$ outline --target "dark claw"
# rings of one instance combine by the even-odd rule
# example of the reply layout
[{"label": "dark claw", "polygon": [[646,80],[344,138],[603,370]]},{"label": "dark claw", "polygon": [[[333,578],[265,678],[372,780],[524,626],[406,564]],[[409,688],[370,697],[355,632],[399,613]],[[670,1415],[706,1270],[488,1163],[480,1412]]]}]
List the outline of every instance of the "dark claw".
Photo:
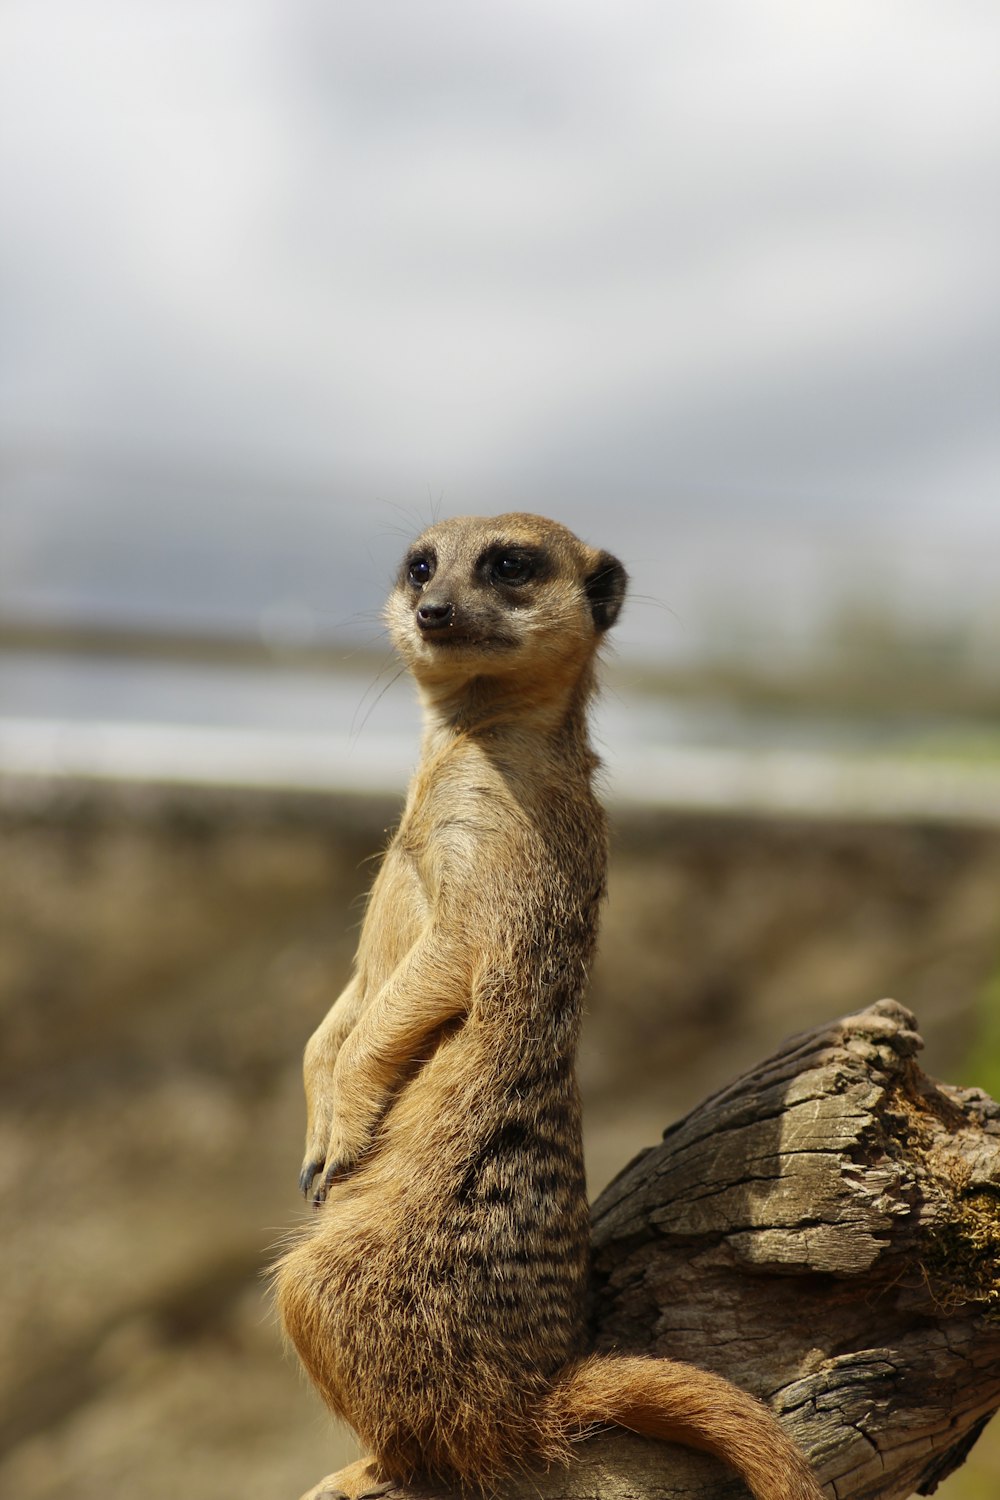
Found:
[{"label": "dark claw", "polygon": [[322,1181],[313,1198],[313,1206],[318,1209],[325,1200],[328,1190],[337,1181],[346,1178],[353,1169],[353,1163],[340,1159],[333,1162],[324,1173]]},{"label": "dark claw", "polygon": [[322,1168],[324,1164],[323,1160],[309,1160],[304,1165],[299,1178],[299,1189],[304,1197],[308,1197],[310,1192],[313,1181],[317,1174]]}]

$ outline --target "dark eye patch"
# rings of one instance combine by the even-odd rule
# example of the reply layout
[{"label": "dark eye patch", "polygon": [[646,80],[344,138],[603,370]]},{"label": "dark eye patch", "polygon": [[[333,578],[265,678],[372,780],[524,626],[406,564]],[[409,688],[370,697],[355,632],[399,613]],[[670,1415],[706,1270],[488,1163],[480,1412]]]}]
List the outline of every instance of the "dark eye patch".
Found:
[{"label": "dark eye patch", "polygon": [[516,587],[547,576],[551,570],[549,560],[543,549],[524,545],[496,543],[484,550],[477,562],[476,571],[489,583],[509,587]]},{"label": "dark eye patch", "polygon": [[509,584],[520,584],[528,581],[533,573],[533,566],[531,561],[522,555],[511,553],[502,553],[494,561],[492,565],[492,573],[499,581]]},{"label": "dark eye patch", "polygon": [[419,588],[424,586],[433,577],[437,563],[436,557],[432,549],[412,552],[405,560],[401,571],[403,579],[411,586]]}]

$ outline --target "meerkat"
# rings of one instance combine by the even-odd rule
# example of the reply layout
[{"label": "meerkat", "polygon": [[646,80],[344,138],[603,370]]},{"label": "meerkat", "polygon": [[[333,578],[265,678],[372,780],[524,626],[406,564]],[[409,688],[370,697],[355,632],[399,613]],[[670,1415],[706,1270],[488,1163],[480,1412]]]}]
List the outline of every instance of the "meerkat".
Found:
[{"label": "meerkat", "polygon": [[606,1422],[710,1451],[740,1472],[758,1500],[820,1500],[820,1491],[804,1459],[763,1405],[718,1376],[669,1359],[588,1355],[586,1334],[589,1228],[575,1065],[582,997],[595,946],[606,875],[606,821],[592,784],[596,767],[586,720],[598,647],[620,612],[628,581],[622,564],[549,519],[515,513],[444,521],[429,528],[407,551],[385,611],[391,638],[417,683],[426,718],[422,752],[399,825],[371,891],[352,978],[306,1047],[307,1145],[300,1186],[317,1207],[312,1222],[275,1268],[278,1305],[286,1332],[328,1407],[352,1426],[372,1456],[319,1482],[303,1499],[376,1496],[395,1483],[435,1481],[483,1491],[513,1472],[570,1460],[573,1443]]}]

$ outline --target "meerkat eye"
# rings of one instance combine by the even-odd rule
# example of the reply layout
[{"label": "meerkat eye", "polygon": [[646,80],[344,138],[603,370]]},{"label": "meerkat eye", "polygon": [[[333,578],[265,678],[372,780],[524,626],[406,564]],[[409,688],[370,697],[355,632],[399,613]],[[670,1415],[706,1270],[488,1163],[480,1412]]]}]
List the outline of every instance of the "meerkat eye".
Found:
[{"label": "meerkat eye", "polygon": [[505,584],[522,584],[528,581],[532,576],[534,569],[531,561],[522,555],[512,553],[499,555],[492,564],[492,573],[497,580]]},{"label": "meerkat eye", "polygon": [[427,557],[421,556],[412,559],[408,565],[407,576],[410,583],[416,587],[421,587],[428,582],[433,575],[434,567],[432,560]]}]

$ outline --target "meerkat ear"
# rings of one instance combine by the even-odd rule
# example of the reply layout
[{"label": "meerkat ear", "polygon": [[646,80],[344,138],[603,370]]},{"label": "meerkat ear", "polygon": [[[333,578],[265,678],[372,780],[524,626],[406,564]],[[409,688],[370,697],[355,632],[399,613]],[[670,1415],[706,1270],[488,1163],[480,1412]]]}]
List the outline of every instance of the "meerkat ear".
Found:
[{"label": "meerkat ear", "polygon": [[614,624],[618,617],[626,594],[628,579],[626,571],[621,563],[608,552],[600,552],[597,557],[596,565],[585,579],[584,586],[590,604],[593,621],[598,632],[604,632]]}]

